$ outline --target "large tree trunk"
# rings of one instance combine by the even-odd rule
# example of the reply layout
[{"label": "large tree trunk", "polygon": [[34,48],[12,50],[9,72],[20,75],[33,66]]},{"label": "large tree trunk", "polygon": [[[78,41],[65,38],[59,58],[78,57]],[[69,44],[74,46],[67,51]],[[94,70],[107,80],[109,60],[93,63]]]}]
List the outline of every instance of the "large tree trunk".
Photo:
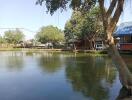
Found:
[{"label": "large tree trunk", "polygon": [[128,89],[132,89],[132,75],[127,66],[123,59],[119,53],[117,47],[115,45],[113,39],[109,45],[108,51],[110,56],[111,56],[112,59],[117,69],[118,69],[120,81],[122,85]]},{"label": "large tree trunk", "polygon": [[112,33],[113,33],[115,28],[120,16],[123,9],[124,0],[112,0],[110,5],[107,11],[106,10],[104,6],[104,0],[99,0],[100,9],[101,9],[103,23],[105,36],[107,41],[108,46],[109,46],[108,50],[110,55],[111,56],[113,61],[119,72],[119,76],[121,84],[128,89],[132,89],[132,76],[126,64],[120,55],[115,45],[113,35],[112,37]]}]

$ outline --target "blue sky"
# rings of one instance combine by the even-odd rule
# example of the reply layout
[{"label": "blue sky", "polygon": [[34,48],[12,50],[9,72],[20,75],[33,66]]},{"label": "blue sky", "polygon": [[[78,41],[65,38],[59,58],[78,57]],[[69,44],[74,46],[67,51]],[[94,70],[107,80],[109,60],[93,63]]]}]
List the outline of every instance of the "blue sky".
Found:
[{"label": "blue sky", "polygon": [[129,2],[125,3],[124,7],[124,11],[121,16],[119,21],[118,24],[125,22],[127,22],[131,21],[132,23],[132,1],[130,0],[127,1]]},{"label": "blue sky", "polygon": [[[65,11],[62,13],[59,11],[55,12],[55,13],[52,17],[50,14],[46,14],[46,8],[42,7],[38,5],[35,5],[36,0],[4,0],[0,0],[0,28],[25,28],[30,30],[34,32],[30,32],[26,30],[22,30],[24,33],[27,39],[33,38],[36,33],[35,32],[39,30],[40,27],[49,25],[53,25],[58,27],[62,29],[64,29],[65,22],[70,18],[72,11],[73,10],[67,9],[69,10]],[[130,5],[125,7],[126,11],[121,18],[119,22],[119,23],[123,22],[132,21],[132,6],[131,8]],[[0,29],[0,34],[3,34],[4,31],[6,31],[6,29]]]},{"label": "blue sky", "polygon": [[[34,35],[36,31],[38,31],[40,27],[49,25],[53,25],[58,27],[62,29],[64,29],[65,22],[70,18],[72,11],[70,10],[65,11],[61,13],[60,11],[55,12],[55,14],[51,16],[51,15],[46,13],[46,8],[42,7],[38,5],[35,5],[36,0],[4,0],[0,0],[0,28],[24,28],[29,29],[34,32],[31,32],[23,30],[26,37],[26,39],[33,38]],[[6,29],[0,29],[0,32],[2,35],[5,30]]]}]

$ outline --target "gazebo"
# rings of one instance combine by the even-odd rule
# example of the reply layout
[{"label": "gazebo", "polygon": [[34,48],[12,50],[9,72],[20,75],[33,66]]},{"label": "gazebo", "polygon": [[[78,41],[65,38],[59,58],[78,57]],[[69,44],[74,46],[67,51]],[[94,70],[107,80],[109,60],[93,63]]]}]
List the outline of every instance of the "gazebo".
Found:
[{"label": "gazebo", "polygon": [[119,40],[119,49],[122,50],[132,50],[132,22],[127,22],[129,23],[124,23],[120,25],[117,29],[114,34],[114,37]]}]

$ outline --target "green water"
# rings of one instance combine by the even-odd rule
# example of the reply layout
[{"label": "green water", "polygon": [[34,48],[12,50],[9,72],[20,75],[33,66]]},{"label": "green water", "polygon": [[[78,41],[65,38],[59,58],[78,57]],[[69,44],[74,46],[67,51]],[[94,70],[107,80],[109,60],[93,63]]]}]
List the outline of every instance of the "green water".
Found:
[{"label": "green water", "polygon": [[[28,52],[0,52],[0,100],[113,100],[117,98],[119,94],[120,90],[122,86],[121,85],[118,77],[118,73],[116,69],[113,65],[111,60],[106,56],[94,56],[86,54],[63,53],[54,53],[38,52],[34,53]],[[132,58],[129,54],[129,57],[125,56],[124,57],[129,65],[129,66],[132,65],[131,60],[132,62]]]}]

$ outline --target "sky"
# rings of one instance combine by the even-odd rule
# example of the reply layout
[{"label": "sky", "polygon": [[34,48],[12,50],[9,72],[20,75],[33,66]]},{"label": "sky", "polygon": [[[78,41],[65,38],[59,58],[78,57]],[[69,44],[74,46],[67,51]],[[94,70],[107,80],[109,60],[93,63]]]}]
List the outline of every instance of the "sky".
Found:
[{"label": "sky", "polygon": [[132,1],[130,0],[128,0],[128,2],[124,4],[124,10],[122,14],[118,23],[119,26],[121,23],[128,22],[132,22]]},{"label": "sky", "polygon": [[[26,28],[24,29],[20,29],[24,32],[26,39],[30,39],[33,38],[37,31],[43,26],[52,25],[56,26],[61,29],[63,30],[64,28],[64,26],[67,20],[71,17],[72,11],[73,10],[69,9],[68,10],[61,13],[61,11],[58,11],[54,13],[55,14],[51,16],[51,15],[46,13],[46,8],[38,5],[35,5],[36,0],[0,0],[0,28]],[[3,34],[5,30],[6,31],[9,29],[0,29],[0,34],[4,35]]]},{"label": "sky", "polygon": [[[36,0],[4,0],[0,0],[0,30],[0,34],[3,35],[4,31],[6,31],[9,29],[1,29],[2,28],[23,28],[25,29],[20,29],[24,32],[26,39],[30,39],[35,37],[34,36],[39,29],[43,26],[52,25],[56,26],[61,29],[63,30],[66,22],[71,17],[72,11],[71,9],[66,9],[68,10],[61,13],[60,11],[55,12],[54,15],[50,16],[52,15],[46,13],[46,8],[44,6],[42,7],[38,5],[35,5]],[[132,21],[132,7],[129,7],[132,5],[127,5],[129,6],[125,6],[125,13],[123,13],[118,24],[125,22]]]}]

